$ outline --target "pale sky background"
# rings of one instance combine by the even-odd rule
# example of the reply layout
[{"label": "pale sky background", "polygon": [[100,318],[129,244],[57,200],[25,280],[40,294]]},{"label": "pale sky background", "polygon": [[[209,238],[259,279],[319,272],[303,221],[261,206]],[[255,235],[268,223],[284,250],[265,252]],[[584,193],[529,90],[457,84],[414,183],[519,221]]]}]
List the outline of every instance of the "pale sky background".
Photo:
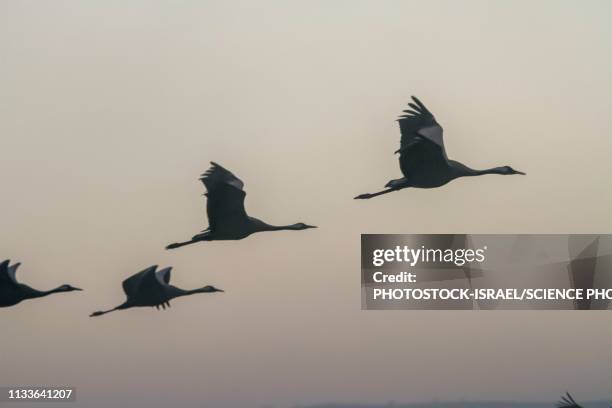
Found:
[{"label": "pale sky background", "polygon": [[[612,1],[121,1],[4,1],[0,3],[0,187],[0,257],[23,262],[17,278],[41,290],[68,282],[87,291],[56,295],[0,310],[0,385],[70,385],[78,388],[78,407],[167,407],[248,408],[334,401],[363,402],[499,399],[553,401],[567,389],[584,399],[610,398],[612,363],[612,314],[608,312],[459,312],[361,311],[359,237],[363,233],[603,233],[612,231],[611,153],[612,149]],[[400,135],[395,119],[413,93],[421,97],[444,127],[448,155],[477,168],[510,164],[529,176],[490,176],[460,180],[436,190],[408,190],[367,201],[353,201],[355,194],[372,191],[400,175],[395,155]],[[170,252],[164,246],[206,227],[204,192],[196,177],[216,160],[245,180],[249,213],[272,223],[306,222],[321,226],[318,230],[259,234],[242,241],[199,244]],[[169,312],[137,308],[91,320],[89,312],[122,303],[121,280],[151,264],[174,265],[173,283],[184,288],[213,284],[228,292],[178,299]]]}]

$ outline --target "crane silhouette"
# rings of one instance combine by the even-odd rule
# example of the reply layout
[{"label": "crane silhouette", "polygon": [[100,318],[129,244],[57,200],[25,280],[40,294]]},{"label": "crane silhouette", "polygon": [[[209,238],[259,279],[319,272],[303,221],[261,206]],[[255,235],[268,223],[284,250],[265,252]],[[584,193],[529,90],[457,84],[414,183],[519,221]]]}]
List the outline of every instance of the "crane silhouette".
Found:
[{"label": "crane silhouette", "polygon": [[74,291],[81,291],[82,289],[65,284],[53,289],[45,291],[36,290],[27,285],[17,282],[16,277],[16,272],[21,263],[10,264],[10,260],[5,260],[0,265],[0,307],[7,307],[15,305],[24,300],[43,297],[54,293],[58,293]]},{"label": "crane silhouette", "polygon": [[246,193],[243,189],[244,183],[232,173],[215,162],[211,162],[211,166],[200,178],[206,189],[207,203],[207,212],[209,223],[209,227],[193,237],[188,241],[169,244],[165,249],[173,249],[201,241],[226,240],[239,240],[257,232],[287,230],[302,230],[317,227],[302,223],[280,226],[270,225],[256,218],[248,216],[245,210],[244,203]]},{"label": "crane silhouette", "polygon": [[570,394],[571,393],[567,392],[566,393],[556,405],[557,408],[584,408],[579,404],[578,404]]},{"label": "crane silhouette", "polygon": [[209,285],[199,288],[191,290],[184,290],[169,284],[171,276],[171,266],[157,271],[157,265],[153,265],[135,274],[123,281],[122,286],[127,298],[125,302],[111,309],[104,311],[98,311],[91,314],[90,317],[99,316],[117,310],[121,310],[136,307],[155,307],[159,310],[160,306],[164,309],[170,306],[169,300],[179,297],[200,293],[205,293],[224,292],[224,291]]},{"label": "crane silhouette", "polygon": [[443,139],[443,130],[432,114],[418,98],[412,96],[413,103],[408,104],[412,109],[404,110],[404,114],[398,120],[401,134],[400,149],[394,153],[399,153],[399,163],[403,178],[392,180],[385,185],[387,189],[374,193],[367,193],[356,196],[355,199],[367,199],[409,187],[424,188],[433,188],[442,186],[455,179],[461,177],[478,176],[488,174],[498,174],[502,175],[525,174],[508,166],[504,166],[481,170],[474,170],[459,162],[448,159],[445,151]]},{"label": "crane silhouette", "polygon": [[569,393],[568,391],[564,396],[562,396],[560,401],[556,404],[557,408],[583,408],[583,407],[576,403],[576,402],[573,398]]}]

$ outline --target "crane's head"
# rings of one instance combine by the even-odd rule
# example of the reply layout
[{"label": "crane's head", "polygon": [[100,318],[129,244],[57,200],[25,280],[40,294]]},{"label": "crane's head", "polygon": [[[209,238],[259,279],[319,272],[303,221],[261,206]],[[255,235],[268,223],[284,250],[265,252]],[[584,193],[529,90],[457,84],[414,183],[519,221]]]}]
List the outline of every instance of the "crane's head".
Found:
[{"label": "crane's head", "polygon": [[314,226],[299,222],[300,223],[298,223],[291,225],[291,229],[298,230],[302,230],[314,228],[317,228],[317,226]]},{"label": "crane's head", "polygon": [[202,292],[212,293],[215,292],[224,292],[224,290],[217,288],[211,285],[208,285],[202,288]]},{"label": "crane's head", "polygon": [[500,168],[500,173],[504,175],[513,175],[515,174],[526,175],[526,173],[519,171],[516,170],[509,166],[504,166]]},{"label": "crane's head", "polygon": [[70,285],[66,284],[64,284],[57,288],[57,291],[60,292],[80,291],[82,291],[82,289],[74,287]]}]

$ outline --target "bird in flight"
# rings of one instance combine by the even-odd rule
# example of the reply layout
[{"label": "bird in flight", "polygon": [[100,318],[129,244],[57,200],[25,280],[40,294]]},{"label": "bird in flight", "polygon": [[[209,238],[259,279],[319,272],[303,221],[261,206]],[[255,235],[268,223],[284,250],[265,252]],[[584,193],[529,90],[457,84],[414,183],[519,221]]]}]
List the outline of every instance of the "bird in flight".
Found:
[{"label": "bird in flight", "polygon": [[576,403],[576,402],[573,398],[569,393],[568,391],[564,396],[562,396],[560,401],[556,404],[557,408],[583,408],[583,407]]},{"label": "bird in flight", "polygon": [[15,305],[24,300],[43,297],[54,293],[58,293],[74,291],[81,291],[82,289],[65,284],[53,289],[45,291],[36,290],[27,285],[17,282],[16,277],[16,272],[21,263],[10,264],[10,260],[5,260],[0,265],[0,307],[7,307]]},{"label": "bird in flight", "polygon": [[570,392],[566,392],[566,393],[556,405],[557,408],[584,408],[579,404],[574,400],[574,398],[568,393]]},{"label": "bird in flight", "polygon": [[302,223],[280,226],[270,225],[256,218],[248,216],[245,210],[244,203],[246,193],[243,188],[245,184],[232,173],[215,162],[211,162],[211,166],[200,178],[206,189],[207,203],[207,212],[209,223],[209,227],[187,241],[169,244],[165,249],[173,249],[201,241],[226,240],[239,240],[257,232],[287,230],[302,230],[317,227]]},{"label": "bird in flight", "polygon": [[443,130],[432,114],[419,99],[413,96],[413,102],[408,104],[411,109],[404,110],[404,114],[398,120],[401,134],[400,149],[394,153],[399,153],[399,162],[401,171],[404,177],[390,181],[385,185],[386,189],[375,193],[367,193],[359,195],[354,199],[367,199],[409,187],[424,188],[433,188],[442,186],[455,179],[461,177],[476,176],[488,174],[498,174],[502,175],[525,174],[508,166],[504,166],[481,170],[474,170],[461,163],[447,158],[443,140]]},{"label": "bird in flight", "polygon": [[171,276],[171,266],[157,271],[157,265],[153,265],[137,273],[123,281],[122,286],[127,298],[125,302],[111,309],[104,311],[98,311],[91,314],[90,317],[100,316],[107,313],[118,310],[122,310],[134,307],[153,307],[165,309],[170,306],[169,300],[179,297],[199,293],[204,293],[225,292],[213,286],[209,285],[199,288],[191,290],[184,290],[169,284]]}]

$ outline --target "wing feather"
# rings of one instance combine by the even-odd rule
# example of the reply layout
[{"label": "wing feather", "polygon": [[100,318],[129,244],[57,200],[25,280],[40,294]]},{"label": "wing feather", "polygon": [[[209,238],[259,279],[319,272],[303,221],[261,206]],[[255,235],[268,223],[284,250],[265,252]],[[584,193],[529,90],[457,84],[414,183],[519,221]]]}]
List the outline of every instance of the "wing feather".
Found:
[{"label": "wing feather", "polygon": [[400,152],[405,147],[411,144],[414,139],[419,137],[423,137],[433,142],[439,146],[444,154],[443,130],[433,115],[422,103],[419,99],[413,96],[412,99],[417,104],[411,103],[407,104],[413,109],[403,111],[408,115],[402,115],[398,120],[401,133]]},{"label": "wing feather", "polygon": [[153,265],[139,272],[124,280],[122,284],[125,293],[127,297],[131,297],[136,296],[147,274],[154,273],[158,266],[159,265]]},{"label": "wing feather", "polygon": [[413,102],[409,102],[408,105],[411,109],[404,110],[405,115],[400,116],[398,120],[401,134],[400,149],[395,153],[400,153],[400,167],[405,177],[409,178],[415,174],[426,174],[437,171],[447,165],[448,161],[444,146],[443,135],[443,130],[433,115],[417,97],[412,97]]},{"label": "wing feather", "polygon": [[167,267],[165,268],[160,270],[155,273],[158,282],[162,285],[168,285],[170,281],[171,277],[171,273],[172,267]]},{"label": "wing feather", "polygon": [[0,265],[0,284],[4,284],[13,285],[17,284],[16,276],[16,272],[21,263],[16,263],[11,266],[10,264],[10,260],[4,260]]},{"label": "wing feather", "polygon": [[244,201],[246,194],[243,189],[244,183],[232,173],[215,162],[211,162],[211,166],[200,178],[207,190],[207,212],[210,230],[213,231],[223,225],[232,225],[244,223],[248,218],[244,205]]},{"label": "wing feather", "polygon": [[217,188],[227,184],[243,191],[244,183],[231,172],[215,162],[211,162],[211,167],[202,175],[200,179],[204,184],[209,194]]}]

